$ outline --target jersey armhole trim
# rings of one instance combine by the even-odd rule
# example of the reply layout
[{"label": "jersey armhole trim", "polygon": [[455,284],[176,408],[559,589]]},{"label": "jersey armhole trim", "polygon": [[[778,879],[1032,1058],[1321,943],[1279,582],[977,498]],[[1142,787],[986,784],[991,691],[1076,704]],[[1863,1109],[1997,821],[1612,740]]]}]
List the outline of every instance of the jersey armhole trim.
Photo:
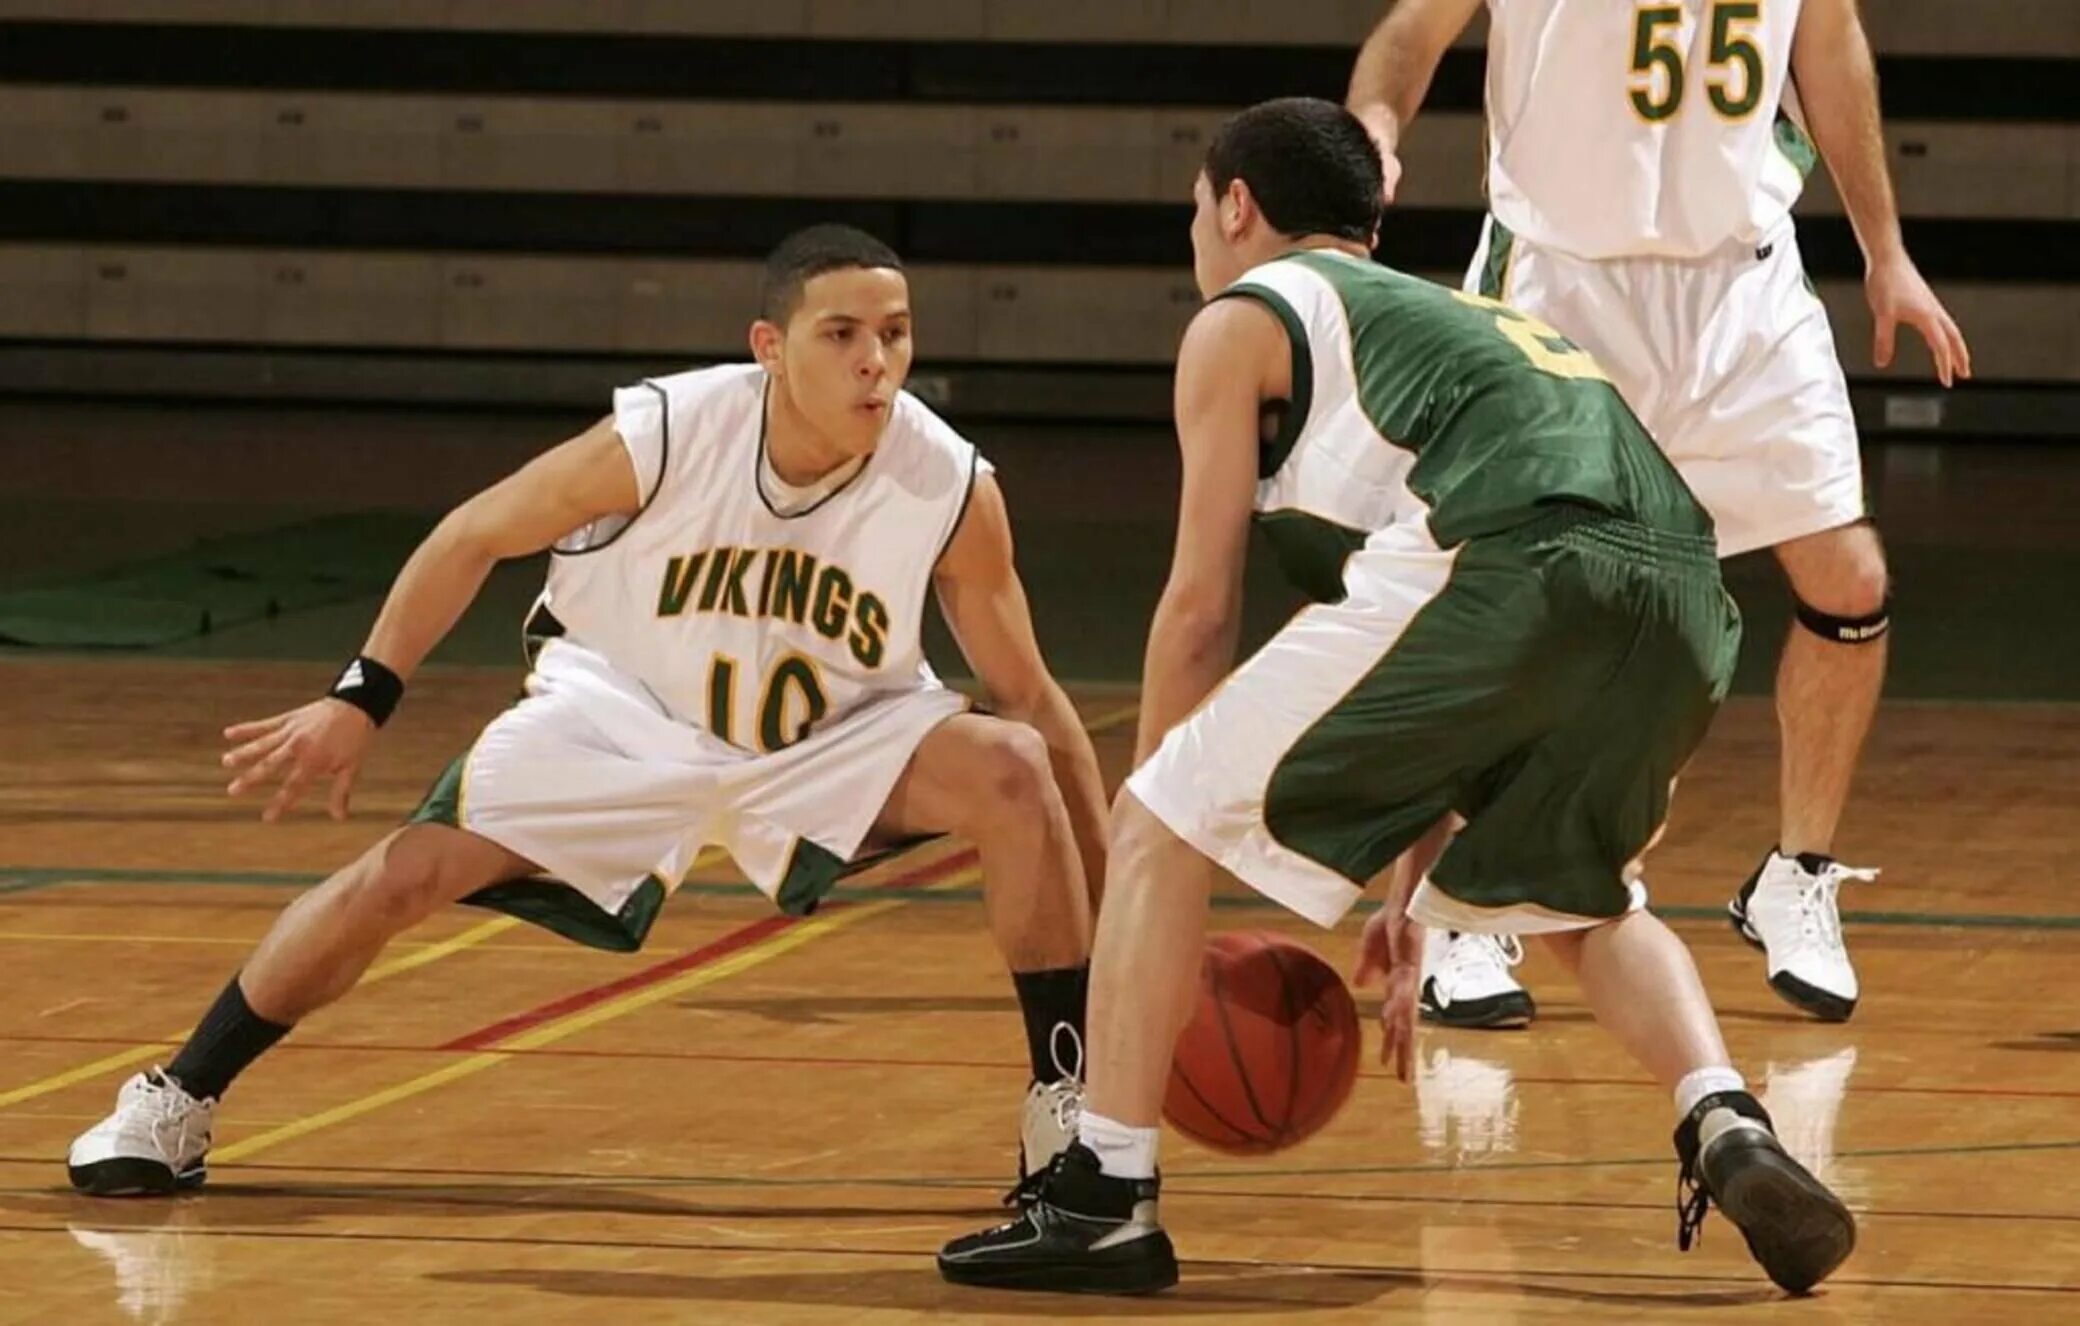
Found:
[{"label": "jersey armhole trim", "polygon": [[563,550],[552,544],[549,550],[552,556],[567,558],[582,557],[608,549],[621,539],[633,525],[653,504],[662,490],[671,461],[670,414],[669,395],[655,380],[645,379],[641,384],[657,394],[660,410],[661,452],[658,473],[637,511],[617,530],[601,543],[576,550]]},{"label": "jersey armhole trim", "polygon": [[931,564],[933,577],[937,574],[938,568],[964,523],[966,515],[971,505],[975,487],[979,477],[980,450],[970,443],[970,461],[966,485],[960,504]]},{"label": "jersey armhole trim", "polygon": [[1283,467],[1306,425],[1311,408],[1313,391],[1313,369],[1311,348],[1304,325],[1297,312],[1283,295],[1268,287],[1252,283],[1233,286],[1214,296],[1215,300],[1245,298],[1260,304],[1277,318],[1285,330],[1289,344],[1292,384],[1288,410],[1275,437],[1267,443],[1260,440],[1258,474],[1260,479],[1270,479]]}]

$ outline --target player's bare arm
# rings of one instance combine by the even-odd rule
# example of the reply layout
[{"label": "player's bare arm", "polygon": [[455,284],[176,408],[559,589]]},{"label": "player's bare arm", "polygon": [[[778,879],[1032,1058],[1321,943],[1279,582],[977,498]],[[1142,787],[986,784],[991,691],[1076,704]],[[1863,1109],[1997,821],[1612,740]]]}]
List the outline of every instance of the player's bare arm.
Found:
[{"label": "player's bare arm", "polygon": [[1030,725],[1046,743],[1054,775],[1064,799],[1089,886],[1095,896],[1103,881],[1106,816],[1103,786],[1092,742],[1074,707],[1045,664],[1032,624],[1027,596],[1016,570],[1012,532],[1001,489],[992,475],[978,475],[966,514],[935,571],[935,588],[945,619],[998,716]]},{"label": "player's bare arm", "polygon": [[1144,694],[1136,745],[1136,764],[1151,756],[1167,732],[1211,692],[1233,665],[1239,628],[1252,501],[1256,485],[1260,419],[1265,402],[1284,399],[1290,391],[1290,349],[1275,316],[1252,300],[1230,299],[1212,302],[1193,319],[1180,350],[1173,397],[1182,467],[1178,528],[1170,573],[1153,618],[1144,663]]},{"label": "player's bare arm", "polygon": [[[641,503],[634,467],[610,419],[605,419],[453,509],[415,550],[396,579],[358,660],[388,670],[402,685],[475,599],[492,567],[500,560],[533,554],[595,519],[636,512]],[[221,762],[235,773],[228,792],[236,797],[279,780],[280,786],[261,815],[271,823],[292,807],[314,781],[331,778],[330,812],[336,820],[346,817],[354,779],[378,724],[370,711],[329,695],[273,717],[228,726],[223,736],[233,745]]]},{"label": "player's bare arm", "polygon": [[1798,21],[1792,49],[1792,71],[1811,134],[1834,179],[1866,258],[1866,293],[1875,319],[1873,358],[1879,368],[1891,365],[1898,324],[1912,326],[1929,344],[1938,378],[1946,387],[1971,375],[1970,351],[1956,323],[1926,283],[1906,251],[1885,156],[1874,59],[1854,0],[1806,0]]},{"label": "player's bare arm", "polygon": [[1400,137],[1417,114],[1443,54],[1472,19],[1482,0],[1399,0],[1376,27],[1357,55],[1346,103],[1379,143],[1383,162],[1386,200],[1393,201],[1400,172],[1397,150]]}]

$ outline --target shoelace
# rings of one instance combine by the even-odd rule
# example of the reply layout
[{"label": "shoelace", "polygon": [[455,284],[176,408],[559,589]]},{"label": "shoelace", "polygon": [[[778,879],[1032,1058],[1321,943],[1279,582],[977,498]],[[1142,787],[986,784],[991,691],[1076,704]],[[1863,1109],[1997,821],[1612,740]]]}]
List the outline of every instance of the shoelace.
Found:
[{"label": "shoelace", "polygon": [[[1059,1021],[1051,1031],[1049,1044],[1050,1056],[1057,1075],[1056,1080],[1045,1089],[1050,1097],[1057,1129],[1073,1142],[1082,1109],[1081,1083],[1085,1052],[1082,1039],[1073,1026]],[[1028,1173],[1002,1196],[1001,1203],[1006,1206],[1023,1206],[1036,1199],[1046,1176],[1060,1156],[1059,1151],[1048,1165]],[[1066,1063],[1062,1053],[1062,1044],[1065,1033],[1071,1054]]]},{"label": "shoelace", "polygon": [[1848,867],[1836,862],[1829,862],[1820,872],[1805,877],[1798,884],[1798,903],[1801,938],[1817,941],[1830,949],[1843,948],[1838,909],[1838,893],[1842,882],[1870,882],[1878,878],[1878,870]]},{"label": "shoelace", "polygon": [[1678,1175],[1676,1201],[1678,1220],[1677,1236],[1679,1251],[1687,1252],[1694,1246],[1701,1246],[1702,1228],[1710,1207],[1711,1198],[1698,1173],[1698,1160],[1694,1157],[1682,1166]]},{"label": "shoelace", "polygon": [[172,1121],[185,1113],[189,1098],[174,1082],[155,1069],[153,1073],[144,1078],[141,1088],[132,1099],[155,1121]]},{"label": "shoelace", "polygon": [[132,1103],[144,1116],[144,1126],[154,1145],[164,1152],[184,1159],[192,1125],[190,1097],[170,1079],[156,1069],[144,1079],[142,1088],[132,1098]]},{"label": "shoelace", "polygon": [[1448,974],[1455,977],[1484,974],[1497,969],[1504,973],[1522,962],[1524,954],[1520,939],[1514,935],[1493,935],[1464,932],[1450,948],[1446,968]]}]

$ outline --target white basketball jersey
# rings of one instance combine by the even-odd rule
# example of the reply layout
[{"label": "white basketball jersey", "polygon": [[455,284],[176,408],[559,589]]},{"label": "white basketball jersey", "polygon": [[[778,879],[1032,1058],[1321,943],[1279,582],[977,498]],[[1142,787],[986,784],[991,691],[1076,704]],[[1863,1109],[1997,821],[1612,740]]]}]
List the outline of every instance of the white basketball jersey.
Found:
[{"label": "white basketball jersey", "polygon": [[636,518],[599,522],[558,543],[543,602],[567,638],[596,652],[650,693],[668,714],[752,752],[781,750],[887,693],[937,686],[922,650],[921,626],[935,566],[961,519],[978,474],[989,468],[974,447],[912,395],[899,393],[878,447],[848,483],[797,513],[779,514],[758,477],[763,464],[766,375],[756,364],[724,366],[651,380],[616,391],[615,425],[630,453],[646,503]]},{"label": "white basketball jersey", "polygon": [[1801,0],[1671,0],[1639,4],[1610,0],[1488,0],[1491,16],[1486,97],[1489,141],[1488,190],[1491,209],[1501,223],[1533,243],[1592,259],[1650,255],[1699,257],[1730,241],[1754,242],[1790,212],[1813,160],[1788,83],[1790,54]]}]

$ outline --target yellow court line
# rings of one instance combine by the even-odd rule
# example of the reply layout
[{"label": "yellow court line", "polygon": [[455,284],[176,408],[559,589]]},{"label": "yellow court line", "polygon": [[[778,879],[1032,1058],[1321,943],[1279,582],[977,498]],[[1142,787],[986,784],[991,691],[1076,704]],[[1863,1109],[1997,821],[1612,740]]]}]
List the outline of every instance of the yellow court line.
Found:
[{"label": "yellow court line", "polygon": [[481,923],[448,939],[402,955],[369,969],[357,984],[357,988],[428,964],[481,943],[523,923],[518,918],[502,915]]},{"label": "yellow court line", "polygon": [[[163,944],[255,947],[257,938],[220,936],[20,931],[0,931],[0,942],[23,941],[78,942],[110,944]],[[410,944],[415,948],[422,945]]]},{"label": "yellow court line", "polygon": [[[391,1087],[214,1150],[212,1160],[231,1164],[273,1147],[483,1071],[514,1056],[511,1052],[534,1050],[565,1039],[600,1024],[728,978],[778,958],[821,937],[904,906],[904,899],[892,898],[822,915],[783,930],[718,962],[519,1033],[486,1050]],[[969,869],[928,887],[939,890],[973,882],[978,873]]]},{"label": "yellow court line", "polygon": [[[63,942],[97,944],[137,944],[177,946],[239,947],[249,951],[259,943],[258,938],[190,935],[146,935],[66,932],[18,931],[0,931],[0,943],[17,942]],[[495,951],[501,953],[571,953],[574,949],[569,941],[554,943],[506,943],[495,946]],[[440,947],[449,941],[415,941],[393,940],[388,948],[402,950],[419,950]]]},{"label": "yellow court line", "polygon": [[[179,1048],[189,1032],[184,1027],[164,1037],[1,1093],[0,1109],[52,1093],[93,1078],[157,1058],[168,1048]],[[451,938],[378,965],[365,972],[357,988],[424,965],[471,947],[521,923],[515,919],[503,916],[477,925]]]},{"label": "yellow court line", "polygon": [[1138,717],[1141,706],[1137,703],[1124,706],[1102,715],[1085,725],[1087,732],[1093,735],[1124,725]]},{"label": "yellow court line", "polygon": [[166,1048],[178,1046],[181,1042],[178,1036],[121,1052],[33,1082],[0,1094],[0,1108],[42,1096],[101,1075],[134,1065],[159,1056]]}]

